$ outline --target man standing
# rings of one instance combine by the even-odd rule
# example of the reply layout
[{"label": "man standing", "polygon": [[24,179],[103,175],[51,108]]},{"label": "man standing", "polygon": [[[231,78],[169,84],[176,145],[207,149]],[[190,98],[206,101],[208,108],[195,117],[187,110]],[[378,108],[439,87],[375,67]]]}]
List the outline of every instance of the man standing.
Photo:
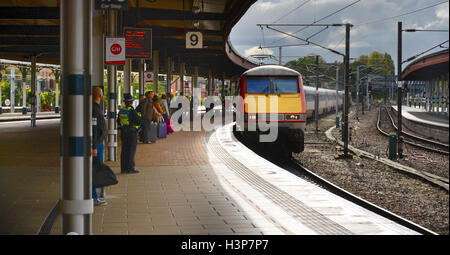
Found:
[{"label": "man standing", "polygon": [[119,111],[119,116],[117,120],[121,133],[122,148],[121,153],[121,174],[134,173],[139,173],[139,171],[135,169],[135,158],[137,143],[137,136],[139,127],[141,124],[141,118],[133,107],[133,99],[131,95],[127,94],[123,96],[124,98],[125,107]]},{"label": "man standing", "polygon": [[144,136],[143,143],[151,144],[150,139],[150,129],[151,123],[153,116],[153,104],[152,100],[149,96],[153,94],[153,92],[149,92],[149,91],[145,93],[146,98],[145,101],[143,105],[142,111],[143,115],[143,132]]},{"label": "man standing", "polygon": [[[103,100],[103,90],[99,87],[94,87],[92,91],[93,104],[92,107],[92,152],[93,161],[94,163],[97,159],[102,165],[103,161],[104,149],[103,141],[105,137],[106,126],[102,108],[101,103]],[[95,205],[107,205],[106,201],[99,199],[95,188],[93,188],[92,193],[93,200]]]}]

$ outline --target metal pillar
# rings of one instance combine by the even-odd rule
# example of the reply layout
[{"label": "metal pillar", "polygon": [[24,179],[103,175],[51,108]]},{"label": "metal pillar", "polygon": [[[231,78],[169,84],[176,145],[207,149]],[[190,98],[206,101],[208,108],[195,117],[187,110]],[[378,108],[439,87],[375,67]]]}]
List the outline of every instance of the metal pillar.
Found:
[{"label": "metal pillar", "polygon": [[435,107],[434,102],[434,81],[433,79],[430,83],[430,98],[431,104],[430,111],[433,112],[434,112],[434,105]]},{"label": "metal pillar", "polygon": [[440,108],[442,102],[441,99],[441,83],[440,79],[437,83],[437,110],[438,114],[440,111],[441,113]]},{"label": "metal pillar", "polygon": [[104,87],[104,39],[103,32],[104,28],[102,11],[93,9],[92,14],[92,28],[91,54],[91,82],[93,87]]},{"label": "metal pillar", "polygon": [[131,95],[131,72],[132,60],[130,59],[126,59],[125,65],[124,68],[124,76],[123,85],[124,83],[123,90],[123,95],[125,96],[127,94]]},{"label": "metal pillar", "polygon": [[214,85],[213,83],[214,79],[213,78],[212,71],[210,68],[208,71],[208,94],[206,95],[210,96],[213,95],[213,89]]},{"label": "metal pillar", "polygon": [[339,118],[338,114],[339,108],[339,96],[338,92],[339,86],[339,68],[340,67],[336,66],[336,97],[335,101],[336,113],[336,128],[340,127],[339,126]]},{"label": "metal pillar", "polygon": [[14,113],[15,111],[15,68],[16,67],[12,66],[10,74],[10,113]]},{"label": "metal pillar", "polygon": [[[170,100],[169,94],[171,94],[172,76],[172,59],[171,57],[167,57],[167,74],[166,81],[167,79],[166,86],[166,94],[167,100]],[[169,101],[168,103],[170,103]]]},{"label": "metal pillar", "polygon": [[398,87],[397,91],[398,91],[397,109],[398,117],[397,115],[398,125],[397,133],[398,143],[398,155],[400,159],[403,155],[402,138],[402,96],[402,63],[402,22],[398,22],[398,61],[397,65],[398,71],[397,69],[398,78],[397,76],[398,83]]},{"label": "metal pillar", "polygon": [[153,90],[155,94],[158,94],[159,92],[159,52],[158,50],[154,50],[153,53],[153,80],[154,88]]},{"label": "metal pillar", "polygon": [[[316,81],[315,100],[315,110],[314,108],[315,116],[315,132],[319,132],[318,121],[319,97],[319,61],[319,57],[320,56],[316,55]],[[280,49],[281,51],[281,46]]]},{"label": "metal pillar", "polygon": [[358,121],[359,119],[359,113],[360,95],[360,66],[357,66],[356,81],[356,108],[355,117]]},{"label": "metal pillar", "polygon": [[[26,69],[24,66],[22,69],[22,114],[26,115],[25,114],[27,113],[26,102],[26,76],[27,74]],[[1,99],[1,94],[0,96],[0,101]]]},{"label": "metal pillar", "polygon": [[[36,89],[36,111],[39,112],[41,111],[40,105],[41,103],[41,85],[39,80],[37,80]],[[40,75],[37,77],[41,77]]]},{"label": "metal pillar", "polygon": [[366,94],[367,106],[369,112],[370,110],[370,102],[369,87],[369,78],[370,80],[369,76],[367,76],[366,83]]},{"label": "metal pillar", "polygon": [[[116,90],[117,86],[117,67],[114,65],[107,65],[108,97],[108,141],[107,145],[108,149],[108,161],[116,161],[117,149],[117,126],[116,122],[117,102]],[[108,22],[107,26],[108,30],[108,36],[115,37],[117,33],[117,11],[113,10],[108,10]]]},{"label": "metal pillar", "polygon": [[25,80],[23,80],[22,87],[22,113],[25,115],[27,113],[26,102],[26,84]]},{"label": "metal pillar", "polygon": [[350,24],[346,24],[346,42],[345,53],[344,62],[345,66],[344,77],[345,95],[344,100],[344,127],[343,131],[344,143],[344,156],[348,155],[348,118],[349,96],[349,65],[350,43]]},{"label": "metal pillar", "polygon": [[184,80],[185,70],[185,63],[181,62],[180,65],[180,77],[181,89],[181,93],[185,96]]},{"label": "metal pillar", "polygon": [[[144,96],[145,90],[145,79],[144,75],[145,69],[145,63],[144,59],[140,59],[139,62],[139,98],[138,97],[139,101],[141,97]],[[155,75],[153,78],[155,84]]]},{"label": "metal pillar", "polygon": [[281,67],[282,63],[282,48],[280,45],[279,50],[279,64]]},{"label": "metal pillar", "polygon": [[61,71],[57,70],[55,72],[55,113],[59,113],[59,90],[60,76],[60,72]]},{"label": "metal pillar", "polygon": [[36,61],[37,57],[36,56],[32,56],[31,63],[31,127],[36,127],[36,87],[37,83],[36,78]]},{"label": "metal pillar", "polygon": [[72,1],[62,0],[60,11],[60,34],[61,64],[63,84],[62,88],[63,92],[62,103],[64,110],[62,114],[61,125],[61,195],[59,207],[62,218],[62,234],[73,232],[84,235],[91,234],[91,218],[93,211],[93,202],[91,198],[91,163],[91,103],[90,71],[89,51],[90,45],[90,12],[91,0]]}]

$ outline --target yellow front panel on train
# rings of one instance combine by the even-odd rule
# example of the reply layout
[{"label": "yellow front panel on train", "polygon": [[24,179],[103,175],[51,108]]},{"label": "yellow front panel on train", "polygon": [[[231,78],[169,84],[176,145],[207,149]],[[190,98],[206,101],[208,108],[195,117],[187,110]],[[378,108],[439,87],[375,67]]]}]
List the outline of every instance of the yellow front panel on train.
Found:
[{"label": "yellow front panel on train", "polygon": [[[246,94],[245,101],[245,112],[250,113],[297,113],[302,111],[301,106],[301,94],[282,94],[278,95],[252,94]],[[272,101],[272,105],[275,104],[271,110],[271,99]]]}]

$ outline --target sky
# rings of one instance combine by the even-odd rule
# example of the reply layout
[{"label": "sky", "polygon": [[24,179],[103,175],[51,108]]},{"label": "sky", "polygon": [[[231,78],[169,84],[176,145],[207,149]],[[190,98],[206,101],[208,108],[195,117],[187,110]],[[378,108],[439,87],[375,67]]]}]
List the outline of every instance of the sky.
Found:
[{"label": "sky", "polygon": [[[398,21],[402,22],[403,29],[411,28],[433,30],[449,30],[449,2],[441,0],[286,0],[257,0],[234,27],[230,35],[230,39],[233,46],[242,56],[247,57],[253,54],[271,54],[279,58],[279,48],[259,49],[259,46],[277,46],[297,44],[303,44],[303,41],[266,28],[261,29],[257,24],[310,24],[314,22],[318,24],[326,24],[349,23],[355,25],[351,28],[350,37],[350,58],[357,58],[361,55],[368,55],[374,51],[391,54],[395,65],[397,61]],[[423,52],[449,39],[449,32],[427,32],[423,31],[412,33],[403,32],[402,56],[403,60]],[[282,47],[282,64],[299,57],[311,55],[320,55],[329,63],[336,61],[343,62],[343,57],[324,49],[311,45],[292,47]],[[311,42],[345,53],[345,27],[330,27],[310,38]],[[273,28],[289,33],[304,29],[294,35],[305,39],[325,28],[323,27],[291,27],[273,26]],[[389,18],[428,7],[435,6],[410,14],[394,18]],[[325,19],[317,21],[349,5],[350,6]],[[278,60],[266,60],[265,63],[278,63]],[[445,49],[439,47],[426,54]],[[442,46],[449,47],[448,42]],[[409,63],[403,64],[403,68]]]}]

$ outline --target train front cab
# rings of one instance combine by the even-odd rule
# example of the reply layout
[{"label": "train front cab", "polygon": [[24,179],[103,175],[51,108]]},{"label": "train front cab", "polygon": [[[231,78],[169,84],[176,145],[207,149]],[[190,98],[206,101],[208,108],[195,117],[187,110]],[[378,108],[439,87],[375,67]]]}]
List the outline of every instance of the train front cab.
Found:
[{"label": "train front cab", "polygon": [[[258,127],[257,123],[261,122],[261,116],[266,115],[266,123],[270,123],[270,119],[269,114],[273,113],[277,115],[276,121],[278,125],[278,137],[275,143],[279,144],[286,150],[290,152],[300,152],[304,150],[304,132],[306,125],[306,104],[302,81],[300,74],[296,75],[245,75],[241,75],[240,86],[240,94],[244,101],[244,119],[245,131],[247,135],[254,136],[262,132]],[[271,97],[276,97],[278,104],[278,108],[276,112],[271,111],[270,103]],[[256,132],[249,131],[249,123],[256,124]],[[255,103],[253,107],[248,103]],[[266,104],[261,103],[265,100]]]}]

